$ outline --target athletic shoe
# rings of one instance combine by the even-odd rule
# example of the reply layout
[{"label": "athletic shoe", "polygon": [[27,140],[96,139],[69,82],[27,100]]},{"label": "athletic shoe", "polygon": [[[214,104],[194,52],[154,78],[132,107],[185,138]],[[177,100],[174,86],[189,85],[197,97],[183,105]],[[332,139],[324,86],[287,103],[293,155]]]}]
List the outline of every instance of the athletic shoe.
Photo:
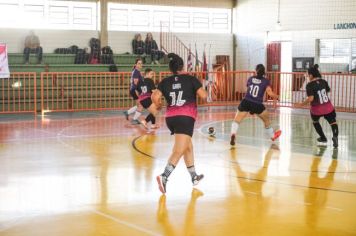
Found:
[{"label": "athletic shoe", "polygon": [[124,111],[123,113],[125,116],[126,120],[129,120],[129,115],[127,111]]},{"label": "athletic shoe", "polygon": [[333,145],[334,148],[338,148],[338,137],[332,137]]},{"label": "athletic shoe", "polygon": [[327,143],[327,139],[325,138],[321,138],[320,136],[317,140],[317,142],[322,143]]},{"label": "athletic shoe", "polygon": [[166,192],[166,186],[168,179],[168,178],[162,175],[157,176],[156,178],[158,185],[159,189],[162,193],[163,194],[167,193]]},{"label": "athletic shoe", "polygon": [[274,136],[270,139],[273,141],[274,141],[279,138],[282,132],[281,130],[278,130],[274,132]]},{"label": "athletic shoe", "polygon": [[235,134],[232,134],[230,140],[230,145],[233,146],[235,145],[235,138],[236,140]]},{"label": "athletic shoe", "polygon": [[204,177],[204,175],[202,174],[198,175],[195,175],[192,179],[193,186],[199,185],[198,184]]},{"label": "athletic shoe", "polygon": [[140,121],[136,120],[132,120],[131,123],[133,125],[137,125],[141,124]]}]

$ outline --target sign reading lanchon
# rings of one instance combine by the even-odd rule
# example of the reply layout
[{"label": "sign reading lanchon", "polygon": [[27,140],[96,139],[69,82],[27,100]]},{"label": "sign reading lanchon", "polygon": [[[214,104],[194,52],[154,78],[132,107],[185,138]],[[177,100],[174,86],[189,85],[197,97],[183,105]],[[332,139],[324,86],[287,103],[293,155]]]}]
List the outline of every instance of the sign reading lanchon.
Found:
[{"label": "sign reading lanchon", "polygon": [[334,28],[335,30],[348,29],[356,29],[356,23],[354,22],[350,22],[352,23],[342,23],[334,24]]}]

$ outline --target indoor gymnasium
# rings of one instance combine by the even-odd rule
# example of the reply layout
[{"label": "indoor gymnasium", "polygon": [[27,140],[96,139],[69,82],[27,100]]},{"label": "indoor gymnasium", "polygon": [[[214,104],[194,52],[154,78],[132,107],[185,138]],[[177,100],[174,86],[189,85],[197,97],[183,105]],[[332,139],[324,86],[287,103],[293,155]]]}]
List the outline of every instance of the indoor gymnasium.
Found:
[{"label": "indoor gymnasium", "polygon": [[219,0],[0,0],[0,236],[108,235],[210,235],[356,235],[356,0]]}]

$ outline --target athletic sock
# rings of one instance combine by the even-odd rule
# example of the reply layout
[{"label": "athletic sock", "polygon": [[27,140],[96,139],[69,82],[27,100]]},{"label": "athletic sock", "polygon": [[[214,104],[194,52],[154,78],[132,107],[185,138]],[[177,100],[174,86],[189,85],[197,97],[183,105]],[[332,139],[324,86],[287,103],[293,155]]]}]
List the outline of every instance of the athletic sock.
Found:
[{"label": "athletic sock", "polygon": [[319,122],[314,123],[313,121],[313,125],[316,131],[320,137],[320,138],[325,139],[326,139],[326,137]]},{"label": "athletic sock", "polygon": [[141,112],[137,111],[136,111],[134,115],[133,120],[139,120],[137,119],[141,116]]},{"label": "athletic sock", "polygon": [[130,108],[127,112],[129,115],[134,113],[135,111],[136,113],[137,107],[138,106],[134,106]]},{"label": "athletic sock", "polygon": [[197,175],[195,170],[195,166],[193,165],[189,167],[187,167],[188,171],[190,174],[192,178],[192,179]]},{"label": "athletic sock", "polygon": [[233,121],[231,127],[231,135],[236,135],[237,131],[239,127],[239,124],[237,122]]},{"label": "athletic sock", "polygon": [[269,128],[265,128],[265,130],[267,134],[270,138],[273,138],[274,136],[274,129],[271,127],[267,127]]},{"label": "athletic sock", "polygon": [[161,174],[164,176],[167,178],[168,178],[175,168],[176,167],[172,164],[168,163],[165,168],[164,172]]},{"label": "athletic sock", "polygon": [[331,127],[333,135],[333,137],[338,137],[339,130],[338,129],[338,125],[335,123],[336,124],[332,124]]}]

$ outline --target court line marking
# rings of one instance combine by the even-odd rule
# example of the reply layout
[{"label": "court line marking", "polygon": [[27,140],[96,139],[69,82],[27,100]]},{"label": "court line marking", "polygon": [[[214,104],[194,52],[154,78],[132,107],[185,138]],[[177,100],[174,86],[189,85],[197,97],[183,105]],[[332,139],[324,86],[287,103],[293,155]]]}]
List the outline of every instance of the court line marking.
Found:
[{"label": "court line marking", "polygon": [[[237,176],[229,174],[226,175],[228,176],[240,179],[248,180],[252,181],[261,182],[272,184],[282,185],[291,187],[306,188],[321,190],[337,192],[352,194],[356,194],[356,192],[352,191],[341,190],[328,188],[324,188],[311,186],[300,185],[291,183],[286,183],[268,180],[264,180],[260,179],[252,178]],[[161,159],[154,157],[140,150],[136,145],[136,141],[144,135],[137,137],[132,141],[132,145],[135,145],[135,147],[133,146],[134,149],[143,155],[161,161]],[[203,163],[206,165],[213,166],[219,168],[224,168],[226,167],[213,165],[209,163]]]},{"label": "court line marking", "polygon": [[103,217],[111,220],[117,223],[128,227],[136,230],[147,234],[150,235],[155,236],[160,235],[162,234],[159,234],[150,230],[135,224],[125,221],[113,216],[107,214],[100,211],[93,210],[92,212]]},{"label": "court line marking", "polygon": [[[204,127],[214,124],[215,124],[227,121],[231,121],[234,119],[225,119],[227,120],[223,120],[211,122],[200,126],[200,128],[198,128],[199,134],[200,134],[205,137],[209,137],[207,134],[202,131]],[[238,134],[235,136],[239,137],[251,139],[256,139],[262,141],[271,141],[267,138],[255,137],[239,135]],[[292,142],[290,143],[296,146],[306,147],[310,147],[311,146],[295,143],[296,142]],[[221,138],[215,138],[216,141],[225,142],[226,144],[226,140]],[[348,150],[349,154],[350,153],[356,154],[356,152],[352,150]],[[255,148],[254,146],[246,144],[240,143],[238,144],[240,144],[253,147]],[[296,152],[294,153],[304,154],[306,153]],[[279,139],[276,143],[280,143]],[[302,138],[304,137],[299,137]]]}]

